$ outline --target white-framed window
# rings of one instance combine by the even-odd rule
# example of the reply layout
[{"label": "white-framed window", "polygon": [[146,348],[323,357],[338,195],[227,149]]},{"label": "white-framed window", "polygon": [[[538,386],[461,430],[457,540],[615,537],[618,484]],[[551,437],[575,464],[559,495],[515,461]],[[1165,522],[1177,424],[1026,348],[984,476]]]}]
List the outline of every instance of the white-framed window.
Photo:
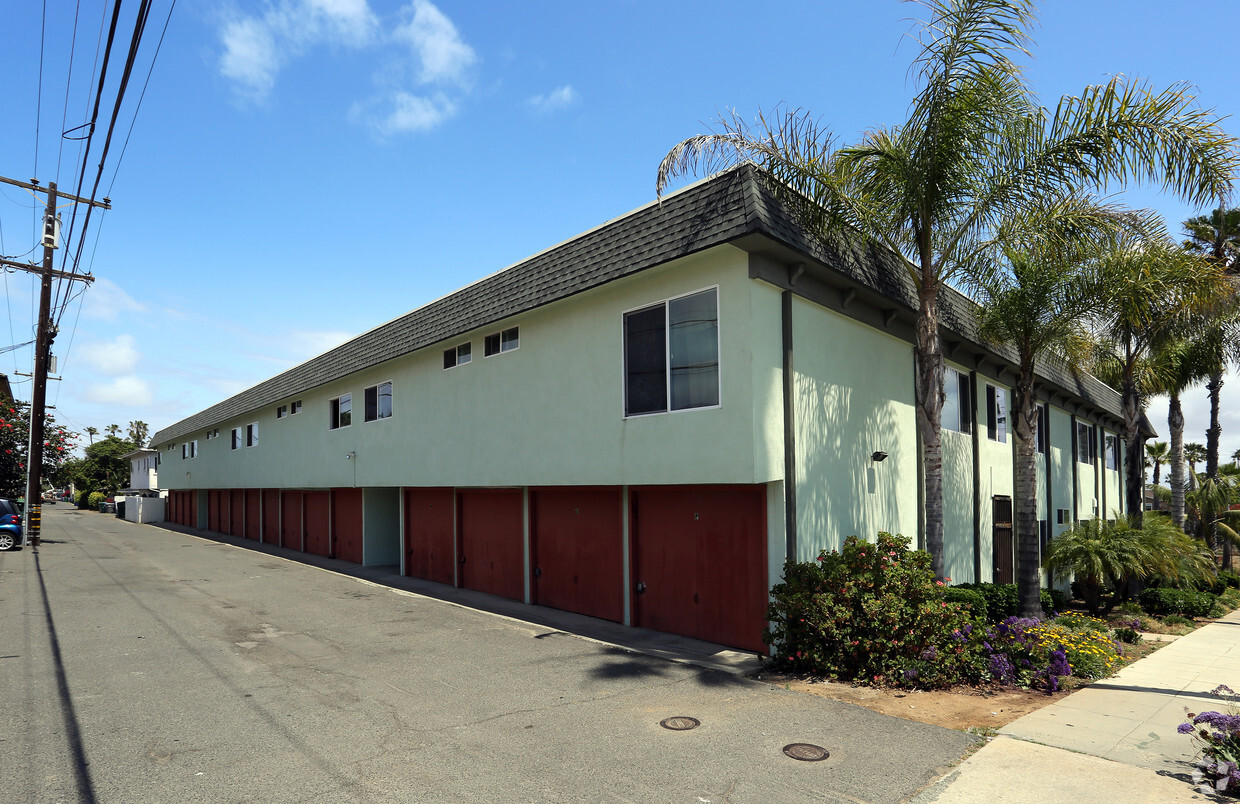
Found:
[{"label": "white-framed window", "polygon": [[1037,421],[1036,444],[1037,452],[1049,455],[1050,437],[1050,412],[1049,405],[1045,404],[1037,404]]},{"label": "white-framed window", "polygon": [[513,351],[519,348],[519,327],[513,327],[485,336],[484,342],[484,357],[490,357],[505,352]]},{"label": "white-framed window", "polygon": [[970,380],[969,375],[951,368],[944,368],[944,385],[945,395],[941,417],[941,427],[963,433],[970,433],[972,429],[972,396],[970,392]]},{"label": "white-framed window", "polygon": [[240,448],[242,442],[241,439],[241,432],[240,428],[232,428],[231,433],[231,450],[236,450]]},{"label": "white-framed window", "polygon": [[258,442],[258,423],[251,423],[246,426],[246,446],[251,447],[256,446]]},{"label": "white-framed window", "polygon": [[987,421],[987,438],[1000,443],[1007,443],[1007,418],[1006,389],[986,384]]},{"label": "white-framed window", "polygon": [[180,446],[182,446],[182,460],[189,458],[189,447],[188,443],[184,443]]},{"label": "white-framed window", "polygon": [[189,445],[190,447],[190,458],[196,458],[198,449],[198,440],[192,440]]},{"label": "white-framed window", "polygon": [[329,401],[329,429],[336,429],[351,426],[351,394],[345,394]]},{"label": "white-framed window", "polygon": [[277,407],[276,412],[276,418],[279,419],[286,417],[288,414],[288,405],[282,405]]},{"label": "white-framed window", "polygon": [[1110,434],[1104,435],[1104,448],[1105,468],[1112,470],[1119,470],[1119,458],[1118,439],[1116,435]]},{"label": "white-framed window", "polygon": [[443,354],[443,367],[445,370],[469,363],[472,359],[472,342],[466,342],[445,350]]},{"label": "white-framed window", "polygon": [[295,415],[301,412],[302,408],[302,400],[297,400],[292,402],[290,406],[290,415]]},{"label": "white-framed window", "polygon": [[717,407],[720,403],[719,329],[717,288],[711,288],[624,313],[623,320],[624,387],[624,413],[626,417],[698,408]]},{"label": "white-framed window", "polygon": [[1076,448],[1076,459],[1078,463],[1093,464],[1097,456],[1097,433],[1095,428],[1089,423],[1085,421],[1076,421],[1076,428],[1077,441]]},{"label": "white-framed window", "polygon": [[365,389],[364,394],[364,421],[368,422],[391,417],[392,413],[392,382],[388,381]]}]

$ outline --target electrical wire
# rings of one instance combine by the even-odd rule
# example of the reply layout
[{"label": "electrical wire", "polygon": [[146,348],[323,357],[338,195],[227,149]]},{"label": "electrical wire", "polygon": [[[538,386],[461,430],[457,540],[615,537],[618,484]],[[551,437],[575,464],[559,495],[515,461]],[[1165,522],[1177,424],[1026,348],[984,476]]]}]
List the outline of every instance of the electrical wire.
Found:
[{"label": "electrical wire", "polygon": [[[66,87],[61,128],[62,132],[66,130],[68,115],[69,101],[72,84],[73,69],[76,52],[76,39],[78,30],[81,0],[77,0],[75,4],[75,12],[69,54],[68,70],[66,81]],[[59,182],[65,139],[62,135],[58,149],[56,175]]]},{"label": "electrical wire", "polygon": [[134,113],[111,180],[106,195],[110,196],[116,180],[120,165],[124,158],[146,91],[163,43],[177,0],[173,0],[171,4],[151,61]]}]

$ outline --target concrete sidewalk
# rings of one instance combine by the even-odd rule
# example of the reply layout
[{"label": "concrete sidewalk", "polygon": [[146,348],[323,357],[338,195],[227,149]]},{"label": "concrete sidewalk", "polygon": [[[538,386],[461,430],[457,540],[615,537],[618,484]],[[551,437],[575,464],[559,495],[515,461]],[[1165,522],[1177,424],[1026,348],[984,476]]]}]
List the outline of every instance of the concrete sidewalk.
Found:
[{"label": "concrete sidewalk", "polygon": [[1240,690],[1240,614],[1240,610],[1182,637],[1109,677],[1005,726],[997,737],[937,784],[916,798],[920,802],[1037,802],[1074,798],[1079,801],[1099,799],[1138,802],[1210,801],[1192,788],[1190,777],[1194,752],[1189,738],[1176,732],[1187,711],[1224,710],[1227,703],[1210,692],[1221,683]]}]

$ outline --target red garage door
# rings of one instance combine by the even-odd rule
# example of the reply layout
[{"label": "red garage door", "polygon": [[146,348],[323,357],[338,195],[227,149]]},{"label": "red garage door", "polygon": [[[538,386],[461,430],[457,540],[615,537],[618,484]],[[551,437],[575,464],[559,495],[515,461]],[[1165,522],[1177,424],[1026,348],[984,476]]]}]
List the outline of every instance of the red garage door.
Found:
[{"label": "red garage door", "polygon": [[246,489],[245,494],[245,528],[244,537],[248,539],[259,540],[261,531],[261,510],[260,506],[261,490],[257,489]]},{"label": "red garage door", "polygon": [[302,515],[303,493],[295,491],[286,491],[281,493],[281,529],[280,546],[303,551]]},{"label": "red garage door", "polygon": [[280,492],[275,489],[267,489],[262,492],[263,496],[263,526],[262,539],[265,543],[278,544],[280,539]]},{"label": "red garage door", "polygon": [[630,490],[634,624],[746,649],[766,651],[761,636],[766,624],[767,588],[765,489],[760,486],[646,487]]},{"label": "red garage door", "polygon": [[221,532],[221,522],[223,518],[221,515],[221,490],[213,489],[208,492],[208,529],[213,532]]},{"label": "red garage door", "polygon": [[454,584],[454,491],[450,488],[409,488],[404,491],[405,563],[405,575],[446,584]]},{"label": "red garage door", "polygon": [[362,540],[363,518],[362,490],[350,488],[332,490],[332,536],[334,544],[334,557],[360,564],[363,560],[363,547]]},{"label": "red garage door", "polygon": [[619,622],[623,620],[623,568],[621,492],[619,488],[563,487],[531,490],[531,510],[532,590],[534,603]]},{"label": "red garage door", "polygon": [[523,553],[523,495],[521,490],[471,490],[458,492],[458,521],[460,573],[459,583],[463,587],[519,600],[524,600]]},{"label": "red garage door", "polygon": [[304,516],[305,552],[330,558],[330,491],[314,491],[304,493]]},{"label": "red garage door", "polygon": [[197,490],[188,491],[189,499],[189,520],[186,524],[194,528],[199,528],[198,511],[198,506],[199,494]]},{"label": "red garage door", "polygon": [[244,490],[238,489],[234,489],[229,492],[230,503],[229,514],[229,521],[227,533],[236,536],[242,536],[244,532]]}]

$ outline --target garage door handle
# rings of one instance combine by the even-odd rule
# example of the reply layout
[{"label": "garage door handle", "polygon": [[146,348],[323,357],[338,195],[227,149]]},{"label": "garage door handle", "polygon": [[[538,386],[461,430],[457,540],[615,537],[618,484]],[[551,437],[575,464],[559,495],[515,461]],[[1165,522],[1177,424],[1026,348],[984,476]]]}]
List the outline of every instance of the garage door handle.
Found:
[{"label": "garage door handle", "polygon": [[535,578],[537,578],[541,577],[542,571],[541,573],[541,568],[535,567],[533,573]]},{"label": "garage door handle", "polygon": [[462,555],[459,559],[459,563],[462,564],[466,563],[466,557]]},{"label": "garage door handle", "polygon": [[646,585],[642,582],[638,582],[636,585],[636,593],[643,593],[646,589]]}]

